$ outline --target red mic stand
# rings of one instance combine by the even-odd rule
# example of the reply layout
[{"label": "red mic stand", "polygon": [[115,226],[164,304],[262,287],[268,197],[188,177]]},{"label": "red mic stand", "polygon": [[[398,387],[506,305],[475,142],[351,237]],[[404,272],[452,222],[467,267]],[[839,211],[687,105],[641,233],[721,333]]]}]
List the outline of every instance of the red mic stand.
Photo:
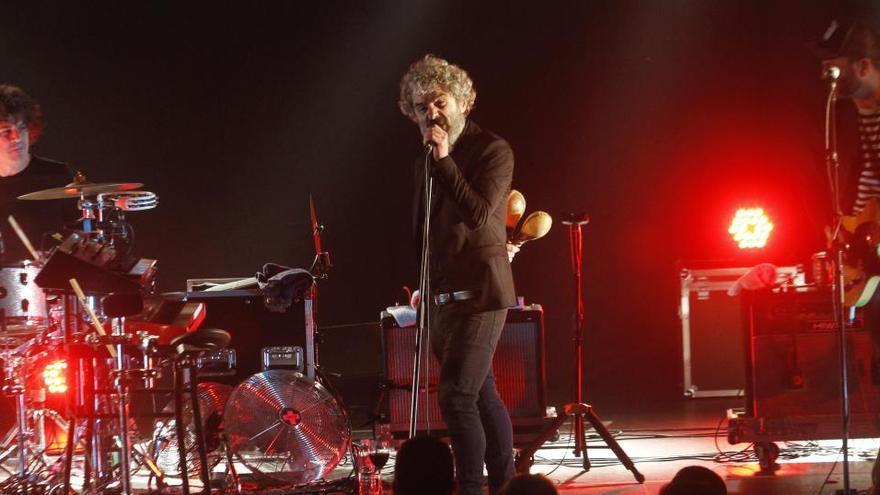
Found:
[{"label": "red mic stand", "polygon": [[576,357],[575,374],[575,402],[564,405],[564,413],[558,415],[552,423],[548,425],[534,441],[519,452],[516,462],[516,470],[520,473],[528,473],[533,461],[533,456],[544,443],[555,435],[564,422],[570,417],[574,423],[575,450],[573,455],[582,457],[584,471],[589,471],[591,467],[587,451],[586,431],[584,423],[585,418],[627,469],[631,471],[638,482],[643,484],[645,477],[637,469],[632,461],[603,424],[590,405],[583,402],[583,354],[584,310],[582,288],[582,255],[583,241],[582,226],[589,222],[589,217],[584,213],[566,213],[562,223],[569,226],[569,235],[572,273],[574,278],[576,302],[574,343]]}]

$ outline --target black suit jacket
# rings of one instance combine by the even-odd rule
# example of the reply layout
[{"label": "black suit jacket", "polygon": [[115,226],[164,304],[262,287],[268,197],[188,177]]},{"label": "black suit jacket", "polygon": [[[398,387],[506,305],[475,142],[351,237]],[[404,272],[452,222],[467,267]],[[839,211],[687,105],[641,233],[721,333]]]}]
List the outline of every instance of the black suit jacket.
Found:
[{"label": "black suit jacket", "polygon": [[[506,217],[507,199],[511,186],[514,163],[513,152],[508,143],[493,133],[482,129],[470,120],[449,156],[431,165],[434,182],[430,245],[432,289],[434,293],[451,291],[470,290],[477,292],[477,298],[457,303],[464,309],[473,312],[501,309],[515,305],[515,293],[512,274],[506,251]],[[417,238],[422,237],[424,162],[421,158],[416,164],[414,223]]]}]

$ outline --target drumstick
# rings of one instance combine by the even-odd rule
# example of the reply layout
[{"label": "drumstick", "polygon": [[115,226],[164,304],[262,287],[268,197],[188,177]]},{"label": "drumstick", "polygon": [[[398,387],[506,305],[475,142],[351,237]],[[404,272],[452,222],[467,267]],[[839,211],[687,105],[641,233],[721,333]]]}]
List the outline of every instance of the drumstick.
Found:
[{"label": "drumstick", "polygon": [[14,231],[29,252],[32,257],[35,261],[39,261],[39,255],[31,243],[27,236],[21,228],[13,216],[14,215],[8,215],[8,221]]},{"label": "drumstick", "polygon": [[[80,286],[75,278],[69,279],[69,283],[73,289],[80,303],[88,314],[99,335],[103,337],[107,335],[99,319],[92,309],[86,302],[85,295]],[[116,358],[117,354],[115,348],[110,344],[105,344],[112,358]]]}]

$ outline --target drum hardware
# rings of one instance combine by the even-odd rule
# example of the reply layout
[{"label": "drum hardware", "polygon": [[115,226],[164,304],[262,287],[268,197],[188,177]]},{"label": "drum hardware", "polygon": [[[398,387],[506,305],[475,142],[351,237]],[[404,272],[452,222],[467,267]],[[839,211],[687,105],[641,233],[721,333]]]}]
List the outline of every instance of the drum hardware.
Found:
[{"label": "drum hardware", "polygon": [[[16,398],[16,427],[8,432],[0,448],[0,462],[18,453],[17,473],[5,482],[0,490],[27,488],[49,466],[42,455],[47,446],[46,437],[48,421],[68,431],[64,460],[64,485],[51,487],[69,493],[73,453],[84,452],[84,472],[83,491],[103,491],[107,485],[121,481],[123,492],[130,493],[130,468],[132,461],[144,463],[162,484],[163,474],[152,459],[132,446],[128,429],[127,406],[130,383],[143,381],[150,388],[159,372],[153,365],[160,337],[143,330],[128,332],[120,319],[133,313],[113,309],[110,299],[105,313],[115,315],[109,335],[103,331],[101,306],[94,295],[117,289],[137,294],[154,282],[156,260],[132,259],[127,254],[132,230],[125,220],[125,212],[152,209],[157,205],[156,194],[131,190],[142,186],[136,183],[93,184],[80,174],[66,187],[34,192],[21,198],[34,200],[76,198],[81,212],[82,230],[64,241],[55,260],[49,259],[41,269],[41,256],[33,247],[13,217],[7,219],[38,263],[0,269],[0,357],[3,361],[5,379],[3,392]],[[69,394],[72,416],[67,424],[57,413],[47,407],[44,385],[35,383],[42,363],[55,354],[59,349],[71,367],[70,376],[79,380]],[[82,278],[82,287],[73,284],[77,298],[70,295],[66,281],[72,278]],[[143,367],[131,366],[136,354],[143,361]],[[113,360],[105,359],[104,348]]]},{"label": "drum hardware", "polygon": [[[121,432],[120,459],[122,492],[126,495],[131,495],[131,476],[130,467],[132,446],[130,440],[129,431],[128,398],[129,378],[136,375],[144,379],[155,370],[144,369],[140,370],[126,370],[124,359],[125,351],[124,346],[135,341],[137,336],[124,333],[124,317],[139,314],[143,309],[143,303],[139,295],[125,294],[112,294],[102,298],[102,306],[107,314],[111,319],[111,330],[116,352],[115,366],[110,375],[116,387],[118,416]],[[81,297],[81,290],[75,280],[71,278],[70,283],[77,295]],[[98,321],[93,321],[100,334],[104,333]]]},{"label": "drum hardware", "polygon": [[21,267],[0,267],[0,308],[5,314],[6,327],[2,333],[6,336],[18,335],[25,336],[31,336],[43,329],[48,320],[46,295],[34,281],[41,266],[26,261]]},{"label": "drum hardware", "polygon": [[[12,475],[0,484],[2,493],[35,491],[43,483],[38,480],[38,474],[45,471],[50,463],[45,456],[48,446],[46,430],[46,421],[52,421],[62,432],[69,425],[55,412],[45,408],[45,389],[27,388],[27,363],[31,347],[31,342],[26,342],[14,348],[10,345],[4,346],[2,356],[4,367],[4,379],[3,394],[15,398],[16,408],[16,423],[6,434],[0,444],[0,466]],[[17,472],[11,472],[1,465],[15,453],[18,458]],[[3,344],[14,344],[6,340]]]},{"label": "drum hardware", "polygon": [[196,366],[199,371],[199,376],[204,377],[217,377],[234,376],[236,373],[236,363],[237,359],[236,350],[232,348],[228,348],[217,351],[205,353],[196,359]]},{"label": "drum hardware", "polygon": [[112,208],[121,211],[142,211],[155,208],[158,204],[158,198],[154,193],[146,191],[123,191],[125,192],[105,193],[101,193],[97,195],[98,203],[105,208]]},{"label": "drum hardware", "polygon": [[[74,453],[85,452],[83,493],[101,491],[110,483],[120,483],[123,493],[130,493],[130,465],[142,462],[156,479],[161,490],[165,474],[155,459],[129,440],[127,406],[132,392],[159,392],[154,382],[160,373],[155,364],[163,361],[173,364],[175,423],[184,493],[188,493],[186,443],[195,444],[199,459],[198,473],[208,488],[207,450],[213,445],[229,443],[225,436],[216,433],[220,413],[208,413],[197,399],[198,376],[235,370],[236,356],[234,349],[223,349],[230,341],[227,333],[215,330],[194,331],[202,320],[194,317],[185,323],[135,320],[131,312],[113,310],[109,300],[98,303],[95,294],[104,294],[117,288],[138,296],[154,279],[156,260],[128,260],[124,248],[130,231],[126,230],[125,213],[155,208],[157,202],[153,193],[126,190],[139,184],[90,184],[81,177],[68,187],[34,192],[25,199],[78,198],[84,221],[82,231],[66,239],[36,276],[27,275],[28,281],[36,280],[41,293],[55,296],[56,304],[46,309],[40,321],[21,322],[0,318],[0,342],[17,355],[8,361],[20,368],[31,366],[61,349],[80,383],[70,395],[76,396],[64,457],[65,482],[63,492],[68,493]],[[266,367],[291,366],[302,370],[303,349],[286,348],[262,353]],[[34,418],[50,419],[58,415],[49,409],[33,410],[41,401],[29,402],[30,385],[24,381],[20,386],[29,423]],[[241,486],[233,460],[236,449],[226,448],[227,488],[240,494]],[[209,414],[205,421],[193,421],[190,434],[180,411],[188,394],[193,417]],[[40,447],[38,427],[13,435],[33,444],[31,454]],[[330,264],[327,254],[318,248],[314,270],[325,276]],[[80,284],[73,283],[77,298],[69,294],[68,281],[72,278]],[[17,307],[29,312],[35,308],[32,300]],[[303,389],[320,388],[306,377]],[[131,385],[143,383],[148,390],[131,390]],[[121,275],[134,283],[124,284],[113,277]],[[314,233],[318,237],[321,227],[316,225]],[[9,392],[20,391],[9,384]]]},{"label": "drum hardware", "polygon": [[[230,385],[213,382],[200,381],[197,385],[201,421],[205,439],[206,452],[209,454],[218,450],[224,446],[221,429],[222,415],[228,398],[232,390]],[[176,433],[176,416],[171,412],[174,408],[174,403],[167,405],[164,411],[168,411],[168,419],[157,420],[154,424],[154,435],[152,445],[152,452],[160,468],[166,471],[176,471],[179,467],[179,439]],[[186,447],[188,468],[190,473],[197,474],[201,469],[195,438],[194,425],[195,416],[190,404],[184,404],[184,424],[186,435],[183,440]],[[209,460],[209,469],[213,469],[223,458],[215,454]]]},{"label": "drum hardware", "polygon": [[104,193],[108,193],[128,191],[138,189],[144,185],[140,183],[90,183],[82,173],[77,172],[72,183],[62,187],[52,188],[38,191],[22,195],[17,198],[20,200],[43,200],[66,199],[75,199]]},{"label": "drum hardware", "polygon": [[[74,446],[77,441],[76,425],[78,416],[85,421],[84,433],[80,436],[85,445],[85,457],[83,491],[99,490],[117,481],[112,474],[113,452],[118,453],[118,465],[121,472],[120,480],[123,493],[130,493],[131,450],[129,423],[127,412],[127,382],[119,378],[110,384],[111,390],[107,390],[102,377],[113,377],[113,371],[124,371],[127,363],[124,344],[127,338],[122,332],[123,328],[117,314],[111,314],[112,334],[109,339],[101,321],[91,306],[76,279],[69,279],[70,286],[76,295],[79,307],[87,313],[99,338],[96,343],[89,335],[85,340],[79,355],[73,352],[69,337],[70,332],[66,329],[68,358],[75,368],[73,375],[79,379],[76,389],[73,411],[64,458],[63,490],[69,490]],[[109,365],[96,354],[102,347],[108,351],[111,359]],[[105,414],[108,410],[112,411],[115,405],[115,414]],[[118,421],[116,428],[112,428],[112,420]],[[116,393],[115,397],[111,396],[112,391]]]},{"label": "drum hardware", "polygon": [[[189,486],[187,460],[186,437],[183,394],[189,395],[193,418],[203,418],[198,398],[198,368],[195,360],[202,353],[221,350],[227,346],[231,339],[230,333],[217,329],[200,329],[200,330],[179,336],[171,342],[171,346],[177,353],[174,366],[175,376],[174,398],[175,426],[178,441],[179,471],[181,476],[183,495],[189,495]],[[199,474],[204,487],[210,492],[210,479],[203,421],[194,419],[192,423],[194,428],[194,439],[199,461]]]},{"label": "drum hardware", "polygon": [[[125,244],[130,239],[131,227],[125,222],[124,211],[139,211],[154,208],[157,203],[156,194],[147,192],[127,193],[143,186],[143,183],[90,183],[84,175],[78,172],[71,183],[62,187],[42,190],[19,196],[18,199],[25,200],[78,199],[77,207],[81,212],[79,222],[81,233],[86,237],[112,245]],[[97,195],[96,199],[86,198]],[[115,220],[109,219],[115,215]]]},{"label": "drum hardware", "polygon": [[[98,245],[98,243],[76,241],[70,252],[66,251],[63,244],[54,250],[35,279],[36,284],[41,288],[69,292],[69,279],[73,278],[77,280],[84,292],[91,294],[130,293],[140,294],[144,287],[140,280],[133,280],[125,274],[138,262],[132,259],[116,259],[108,260],[99,250],[99,256],[91,256],[94,252],[93,246]],[[75,233],[67,239],[78,237]]]},{"label": "drum hardware", "polygon": [[242,492],[242,485],[241,480],[235,467],[232,450],[230,447],[228,437],[225,432],[221,434],[221,440],[224,446],[227,469],[227,474],[225,482],[228,491],[235,495],[240,495]]}]

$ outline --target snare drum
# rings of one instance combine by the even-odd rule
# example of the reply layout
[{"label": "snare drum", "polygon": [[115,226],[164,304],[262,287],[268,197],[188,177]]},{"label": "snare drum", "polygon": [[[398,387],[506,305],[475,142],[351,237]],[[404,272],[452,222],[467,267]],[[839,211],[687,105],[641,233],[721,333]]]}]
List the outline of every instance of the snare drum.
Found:
[{"label": "snare drum", "polygon": [[5,313],[6,319],[7,335],[33,333],[39,330],[39,326],[44,325],[47,321],[47,309],[45,292],[33,281],[40,270],[40,266],[25,261],[21,266],[9,266],[0,268],[0,307]]}]

